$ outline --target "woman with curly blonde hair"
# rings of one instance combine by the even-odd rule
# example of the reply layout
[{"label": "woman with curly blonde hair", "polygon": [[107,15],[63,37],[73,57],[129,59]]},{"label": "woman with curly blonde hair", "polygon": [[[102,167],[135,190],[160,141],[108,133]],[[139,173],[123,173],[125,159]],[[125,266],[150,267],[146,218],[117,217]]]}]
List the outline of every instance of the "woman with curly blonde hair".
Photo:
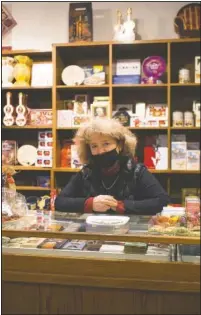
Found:
[{"label": "woman with curly blonde hair", "polygon": [[169,197],[155,177],[151,174],[143,164],[135,164],[134,158],[137,140],[134,134],[114,119],[96,118],[89,123],[80,127],[74,139],[77,146],[77,150],[80,161],[83,165],[82,170],[72,177],[55,201],[55,206],[56,210],[69,212],[104,213],[102,212],[123,214],[125,213],[151,215],[160,212],[165,205],[169,203]]}]

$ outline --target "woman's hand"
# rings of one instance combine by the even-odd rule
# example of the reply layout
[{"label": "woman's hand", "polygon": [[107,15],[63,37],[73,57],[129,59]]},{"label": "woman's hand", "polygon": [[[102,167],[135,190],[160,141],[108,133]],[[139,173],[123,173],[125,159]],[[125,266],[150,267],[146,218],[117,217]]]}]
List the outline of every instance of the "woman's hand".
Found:
[{"label": "woman's hand", "polygon": [[93,202],[93,210],[97,212],[105,212],[110,209],[116,210],[115,209],[117,205],[117,201],[112,196],[104,195],[100,195],[96,197],[94,197]]}]

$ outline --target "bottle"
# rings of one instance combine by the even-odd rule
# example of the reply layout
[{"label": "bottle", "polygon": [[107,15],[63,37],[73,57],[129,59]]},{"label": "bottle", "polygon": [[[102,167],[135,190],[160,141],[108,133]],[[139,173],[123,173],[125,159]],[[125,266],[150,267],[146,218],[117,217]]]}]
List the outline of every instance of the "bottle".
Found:
[{"label": "bottle", "polygon": [[6,105],[5,105],[3,110],[5,115],[3,119],[3,124],[6,126],[11,126],[13,125],[15,120],[13,115],[14,111],[14,108],[12,104],[11,106],[11,94],[12,93],[8,92],[6,94]]},{"label": "bottle", "polygon": [[24,104],[23,106],[23,93],[20,92],[18,95],[19,100],[19,104],[16,108],[17,117],[16,118],[16,125],[21,126],[25,126],[27,122],[26,113],[27,115],[27,110],[25,106]]}]

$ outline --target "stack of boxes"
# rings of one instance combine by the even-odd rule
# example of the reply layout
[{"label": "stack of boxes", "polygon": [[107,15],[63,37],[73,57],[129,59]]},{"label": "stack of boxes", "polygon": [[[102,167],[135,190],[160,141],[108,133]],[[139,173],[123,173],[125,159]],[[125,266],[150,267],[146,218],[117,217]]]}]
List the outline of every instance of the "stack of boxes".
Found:
[{"label": "stack of boxes", "polygon": [[53,139],[52,130],[49,130],[45,131],[39,131],[38,134],[38,144],[37,155],[36,166],[45,167],[52,167],[52,157],[53,157],[52,153],[53,143]]},{"label": "stack of boxes", "polygon": [[171,166],[172,170],[200,170],[200,151],[199,142],[186,142],[186,136],[184,135],[173,135],[172,138],[171,149],[172,155]]}]

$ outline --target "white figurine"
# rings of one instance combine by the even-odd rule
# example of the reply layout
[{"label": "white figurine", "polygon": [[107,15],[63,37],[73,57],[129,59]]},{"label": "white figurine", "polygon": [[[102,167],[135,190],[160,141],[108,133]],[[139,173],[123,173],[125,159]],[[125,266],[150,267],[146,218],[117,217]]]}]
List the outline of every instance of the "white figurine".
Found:
[{"label": "white figurine", "polygon": [[126,41],[134,41],[135,39],[135,32],[134,34],[135,23],[131,18],[132,13],[132,9],[130,8],[128,8],[127,13],[127,19],[124,23],[123,25],[124,29],[123,39]]},{"label": "white figurine", "polygon": [[124,33],[123,35],[124,29],[124,28],[122,24],[122,15],[120,11],[118,9],[117,11],[117,23],[114,28],[114,33],[113,40],[118,41],[122,41],[123,39]]}]

